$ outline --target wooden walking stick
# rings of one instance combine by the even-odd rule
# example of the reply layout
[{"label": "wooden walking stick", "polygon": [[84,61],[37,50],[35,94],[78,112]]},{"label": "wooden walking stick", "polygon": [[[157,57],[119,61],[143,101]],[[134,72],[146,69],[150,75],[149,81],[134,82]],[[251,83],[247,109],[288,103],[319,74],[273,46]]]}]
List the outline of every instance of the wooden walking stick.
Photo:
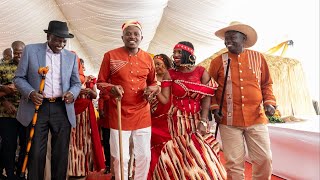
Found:
[{"label": "wooden walking stick", "polygon": [[116,98],[117,104],[118,120],[118,125],[119,131],[118,129],[119,137],[119,145],[120,161],[120,166],[121,176],[121,180],[124,180],[124,173],[123,162],[123,158],[122,141],[122,134],[121,117],[121,97],[117,97],[119,98]]},{"label": "wooden walking stick", "polygon": [[[24,159],[22,168],[21,172],[20,177],[25,177],[26,166],[27,166],[29,152],[31,148],[32,141],[34,134],[34,130],[37,120],[38,112],[38,108],[39,110],[40,105],[35,105],[35,110],[32,121],[32,125],[30,130],[28,142],[26,149],[26,154]],[[42,79],[41,80],[39,89],[39,93],[42,94],[43,92],[44,87],[45,83],[45,77],[50,68],[47,67],[41,67],[38,69],[38,73],[40,74]]]},{"label": "wooden walking stick", "polygon": [[[227,81],[228,77],[230,63],[231,59],[229,58],[228,57],[227,66],[226,72],[225,76],[224,83],[223,87],[221,101],[220,99],[219,111],[218,113],[220,117],[222,116],[222,112],[224,97],[226,86]],[[216,124],[215,136],[215,140],[217,137],[218,129],[220,122]]]}]

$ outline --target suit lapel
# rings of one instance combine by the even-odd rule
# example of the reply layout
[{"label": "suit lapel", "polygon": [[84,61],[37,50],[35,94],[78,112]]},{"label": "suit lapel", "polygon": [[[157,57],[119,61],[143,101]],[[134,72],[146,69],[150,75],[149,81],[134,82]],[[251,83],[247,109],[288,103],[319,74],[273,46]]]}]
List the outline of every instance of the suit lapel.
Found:
[{"label": "suit lapel", "polygon": [[39,67],[45,67],[46,65],[46,49],[47,43],[44,43],[41,47],[40,45],[39,52],[38,50],[37,55]]},{"label": "suit lapel", "polygon": [[[65,74],[67,69],[68,69],[69,63],[67,62],[67,58],[68,59],[66,54],[64,49],[63,51],[62,49],[61,54],[61,64],[60,62],[61,66],[61,76],[62,84],[62,88],[64,88],[64,83],[66,82],[65,78],[66,78]],[[63,90],[64,92],[64,89]]]}]

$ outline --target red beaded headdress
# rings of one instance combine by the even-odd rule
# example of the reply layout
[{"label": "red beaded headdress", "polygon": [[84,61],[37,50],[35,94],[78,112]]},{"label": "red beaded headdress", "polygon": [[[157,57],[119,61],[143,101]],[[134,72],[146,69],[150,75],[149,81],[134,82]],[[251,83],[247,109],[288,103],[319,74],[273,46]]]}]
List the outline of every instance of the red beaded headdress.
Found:
[{"label": "red beaded headdress", "polygon": [[188,52],[192,55],[193,55],[194,51],[195,50],[185,45],[181,44],[176,44],[174,48],[175,49],[182,49]]}]

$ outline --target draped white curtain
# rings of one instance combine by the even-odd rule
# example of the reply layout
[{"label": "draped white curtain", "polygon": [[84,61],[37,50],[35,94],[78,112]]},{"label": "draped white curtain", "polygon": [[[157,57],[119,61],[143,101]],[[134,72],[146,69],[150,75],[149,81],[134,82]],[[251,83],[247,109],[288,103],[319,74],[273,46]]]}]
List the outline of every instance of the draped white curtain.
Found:
[{"label": "draped white curtain", "polygon": [[180,41],[191,41],[194,45],[198,63],[224,47],[223,42],[213,35],[215,31],[227,25],[232,21],[238,21],[247,23],[255,28],[258,33],[258,43],[251,48],[263,52],[281,42],[291,39],[295,42],[294,46],[289,48],[286,56],[300,60],[304,68],[312,96],[319,100],[319,0],[304,1],[300,0],[265,0],[261,1],[251,0],[0,0],[0,51],[7,49],[14,40],[23,40],[26,44],[46,41],[46,35],[42,30],[46,29],[50,20],[60,20],[68,22],[70,30],[76,37],[68,41],[67,49],[76,51],[79,56],[85,60],[88,74],[97,75],[104,52],[123,45],[121,38],[121,26],[127,19],[138,19],[142,24],[144,38],[140,47],[153,54],[164,53],[171,57],[173,46]]}]

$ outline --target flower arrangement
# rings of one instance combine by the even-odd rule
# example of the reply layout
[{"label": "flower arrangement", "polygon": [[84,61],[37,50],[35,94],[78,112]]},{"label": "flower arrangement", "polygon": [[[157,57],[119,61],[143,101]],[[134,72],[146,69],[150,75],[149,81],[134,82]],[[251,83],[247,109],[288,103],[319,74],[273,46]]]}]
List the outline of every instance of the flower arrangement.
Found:
[{"label": "flower arrangement", "polygon": [[281,114],[279,110],[277,109],[276,108],[274,115],[272,116],[267,116],[269,120],[270,123],[284,123],[286,122],[282,119],[281,118]]}]

